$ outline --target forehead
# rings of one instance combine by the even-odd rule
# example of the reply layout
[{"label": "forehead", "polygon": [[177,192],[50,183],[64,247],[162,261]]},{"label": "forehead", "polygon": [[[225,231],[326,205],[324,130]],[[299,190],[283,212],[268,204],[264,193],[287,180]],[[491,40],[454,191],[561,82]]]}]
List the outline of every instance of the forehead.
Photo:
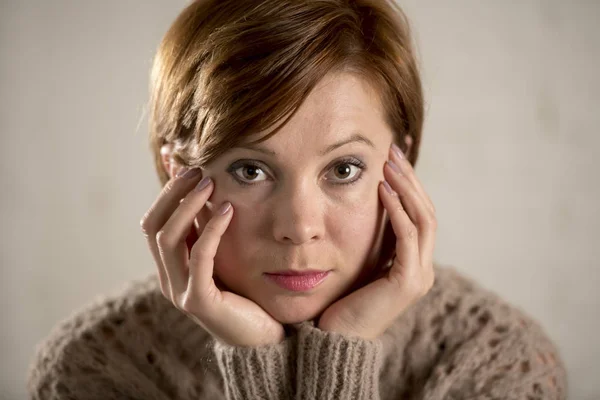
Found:
[{"label": "forehead", "polygon": [[312,116],[312,122],[317,123],[323,121],[333,122],[338,119],[351,120],[360,120],[366,118],[382,117],[382,112],[378,94],[367,82],[351,74],[335,74],[327,76],[319,82],[298,111],[299,117],[307,119]]},{"label": "forehead", "polygon": [[[267,147],[278,153],[300,148],[309,152],[313,147],[315,152],[327,145],[337,141],[345,139],[357,132],[365,136],[374,143],[376,147],[389,145],[392,139],[392,132],[386,123],[382,106],[377,91],[364,80],[354,75],[346,73],[339,73],[326,76],[318,83],[291,119],[278,133],[261,143],[261,147]],[[263,132],[249,137],[249,141],[262,136],[268,132]]]}]

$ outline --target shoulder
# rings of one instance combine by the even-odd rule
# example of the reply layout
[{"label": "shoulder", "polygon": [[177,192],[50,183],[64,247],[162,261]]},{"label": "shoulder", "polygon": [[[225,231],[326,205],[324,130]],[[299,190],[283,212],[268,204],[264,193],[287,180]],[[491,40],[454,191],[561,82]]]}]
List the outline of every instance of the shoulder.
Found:
[{"label": "shoulder", "polygon": [[183,392],[191,395],[204,390],[197,380],[211,373],[211,358],[208,345],[209,335],[162,296],[157,277],[153,274],[147,278],[130,282],[115,295],[99,298],[55,326],[48,336],[38,346],[28,374],[28,391],[33,399],[65,399],[74,398],[99,399],[127,398],[151,399],[188,398]]},{"label": "shoulder", "polygon": [[436,282],[430,291],[417,306],[417,316],[416,330],[420,332],[424,346],[430,357],[431,366],[424,390],[428,397],[434,398],[438,395],[451,398],[465,398],[485,395],[491,398],[529,398],[562,399],[566,397],[566,377],[565,368],[555,345],[538,322],[525,313],[522,309],[510,304],[495,293],[483,287],[461,273],[454,267],[436,265]]}]

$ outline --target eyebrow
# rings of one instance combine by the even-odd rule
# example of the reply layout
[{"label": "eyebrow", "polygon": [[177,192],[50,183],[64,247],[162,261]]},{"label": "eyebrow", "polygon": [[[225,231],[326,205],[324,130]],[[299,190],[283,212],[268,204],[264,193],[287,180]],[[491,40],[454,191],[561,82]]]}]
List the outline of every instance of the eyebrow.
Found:
[{"label": "eyebrow", "polygon": [[[370,140],[364,135],[359,132],[355,132],[347,138],[335,143],[328,146],[321,151],[320,154],[321,157],[345,145],[356,142],[363,143],[375,149],[375,146],[371,140]],[[247,149],[256,151],[276,157],[277,153],[272,150],[256,145],[247,144],[245,145],[236,146],[236,148]]]}]

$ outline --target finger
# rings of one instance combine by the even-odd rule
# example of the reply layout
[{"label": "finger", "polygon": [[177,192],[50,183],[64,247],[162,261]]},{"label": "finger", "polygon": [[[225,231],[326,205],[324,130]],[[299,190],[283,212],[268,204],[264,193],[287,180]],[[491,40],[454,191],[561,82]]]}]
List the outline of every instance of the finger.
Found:
[{"label": "finger", "polygon": [[389,153],[390,159],[397,165],[398,165],[408,179],[425,202],[430,211],[435,214],[435,208],[431,199],[425,191],[412,166],[408,161],[399,148],[391,146]]},{"label": "finger", "polygon": [[196,184],[201,175],[201,170],[197,170],[185,176],[171,179],[163,188],[155,201],[142,218],[140,222],[141,229],[147,240],[152,255],[158,270],[161,289],[166,298],[170,298],[169,283],[165,268],[162,261],[156,239],[157,234],[164,225],[179,204],[179,200]]},{"label": "finger", "polygon": [[426,204],[414,187],[403,173],[394,169],[393,164],[387,163],[384,169],[384,176],[391,187],[398,195],[401,202],[411,220],[417,229],[420,263],[423,267],[429,267],[432,262],[432,255],[435,242],[435,232],[437,228],[437,222],[434,214],[428,209]]},{"label": "finger", "polygon": [[188,234],[186,238],[186,243],[188,251],[188,260],[189,258],[189,254],[191,251],[191,249],[195,243],[198,238],[198,236],[196,226],[196,220],[194,220],[194,226],[190,228],[190,232]]},{"label": "finger", "polygon": [[220,293],[213,278],[214,268],[214,261],[220,241],[228,226],[233,215],[233,208],[230,202],[225,202],[221,206],[215,213],[205,226],[203,231],[191,251],[189,263],[189,294],[188,298],[192,298],[198,302],[203,302],[206,297]]},{"label": "finger", "polygon": [[396,267],[392,266],[389,277],[393,279],[398,279],[397,284],[401,286],[405,285],[405,281],[409,281],[417,277],[418,267],[420,260],[417,229],[406,212],[398,196],[387,182],[383,181],[379,186],[379,192],[382,203],[389,215],[391,224],[396,238],[396,255],[395,264],[400,264],[402,271],[391,271]]},{"label": "finger", "polygon": [[205,205],[212,192],[214,186],[210,177],[205,177],[180,203],[174,211],[157,236],[158,245],[163,263],[169,280],[170,286],[173,296],[173,301],[177,301],[177,298],[186,291],[188,280],[188,253],[186,239],[193,226],[195,217]]},{"label": "finger", "polygon": [[[429,233],[423,236],[421,250],[423,263],[423,267],[433,266],[433,254],[435,243],[435,233],[437,229],[436,209],[431,199],[423,187],[412,166],[398,147],[393,144],[390,148],[390,156],[392,161],[398,165],[402,172],[411,183],[421,198],[425,203],[430,212],[429,216],[425,220],[424,224],[428,226]],[[408,148],[412,148],[412,138],[408,135],[405,140]]]}]

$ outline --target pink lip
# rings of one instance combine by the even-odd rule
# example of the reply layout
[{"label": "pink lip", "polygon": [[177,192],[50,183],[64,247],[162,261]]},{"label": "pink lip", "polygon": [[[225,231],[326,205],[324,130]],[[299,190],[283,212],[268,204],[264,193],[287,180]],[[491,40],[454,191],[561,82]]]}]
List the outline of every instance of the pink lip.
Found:
[{"label": "pink lip", "polygon": [[298,292],[307,291],[322,283],[329,274],[329,271],[293,271],[289,270],[275,273],[266,273],[265,275],[276,284],[281,287],[288,290]]}]

